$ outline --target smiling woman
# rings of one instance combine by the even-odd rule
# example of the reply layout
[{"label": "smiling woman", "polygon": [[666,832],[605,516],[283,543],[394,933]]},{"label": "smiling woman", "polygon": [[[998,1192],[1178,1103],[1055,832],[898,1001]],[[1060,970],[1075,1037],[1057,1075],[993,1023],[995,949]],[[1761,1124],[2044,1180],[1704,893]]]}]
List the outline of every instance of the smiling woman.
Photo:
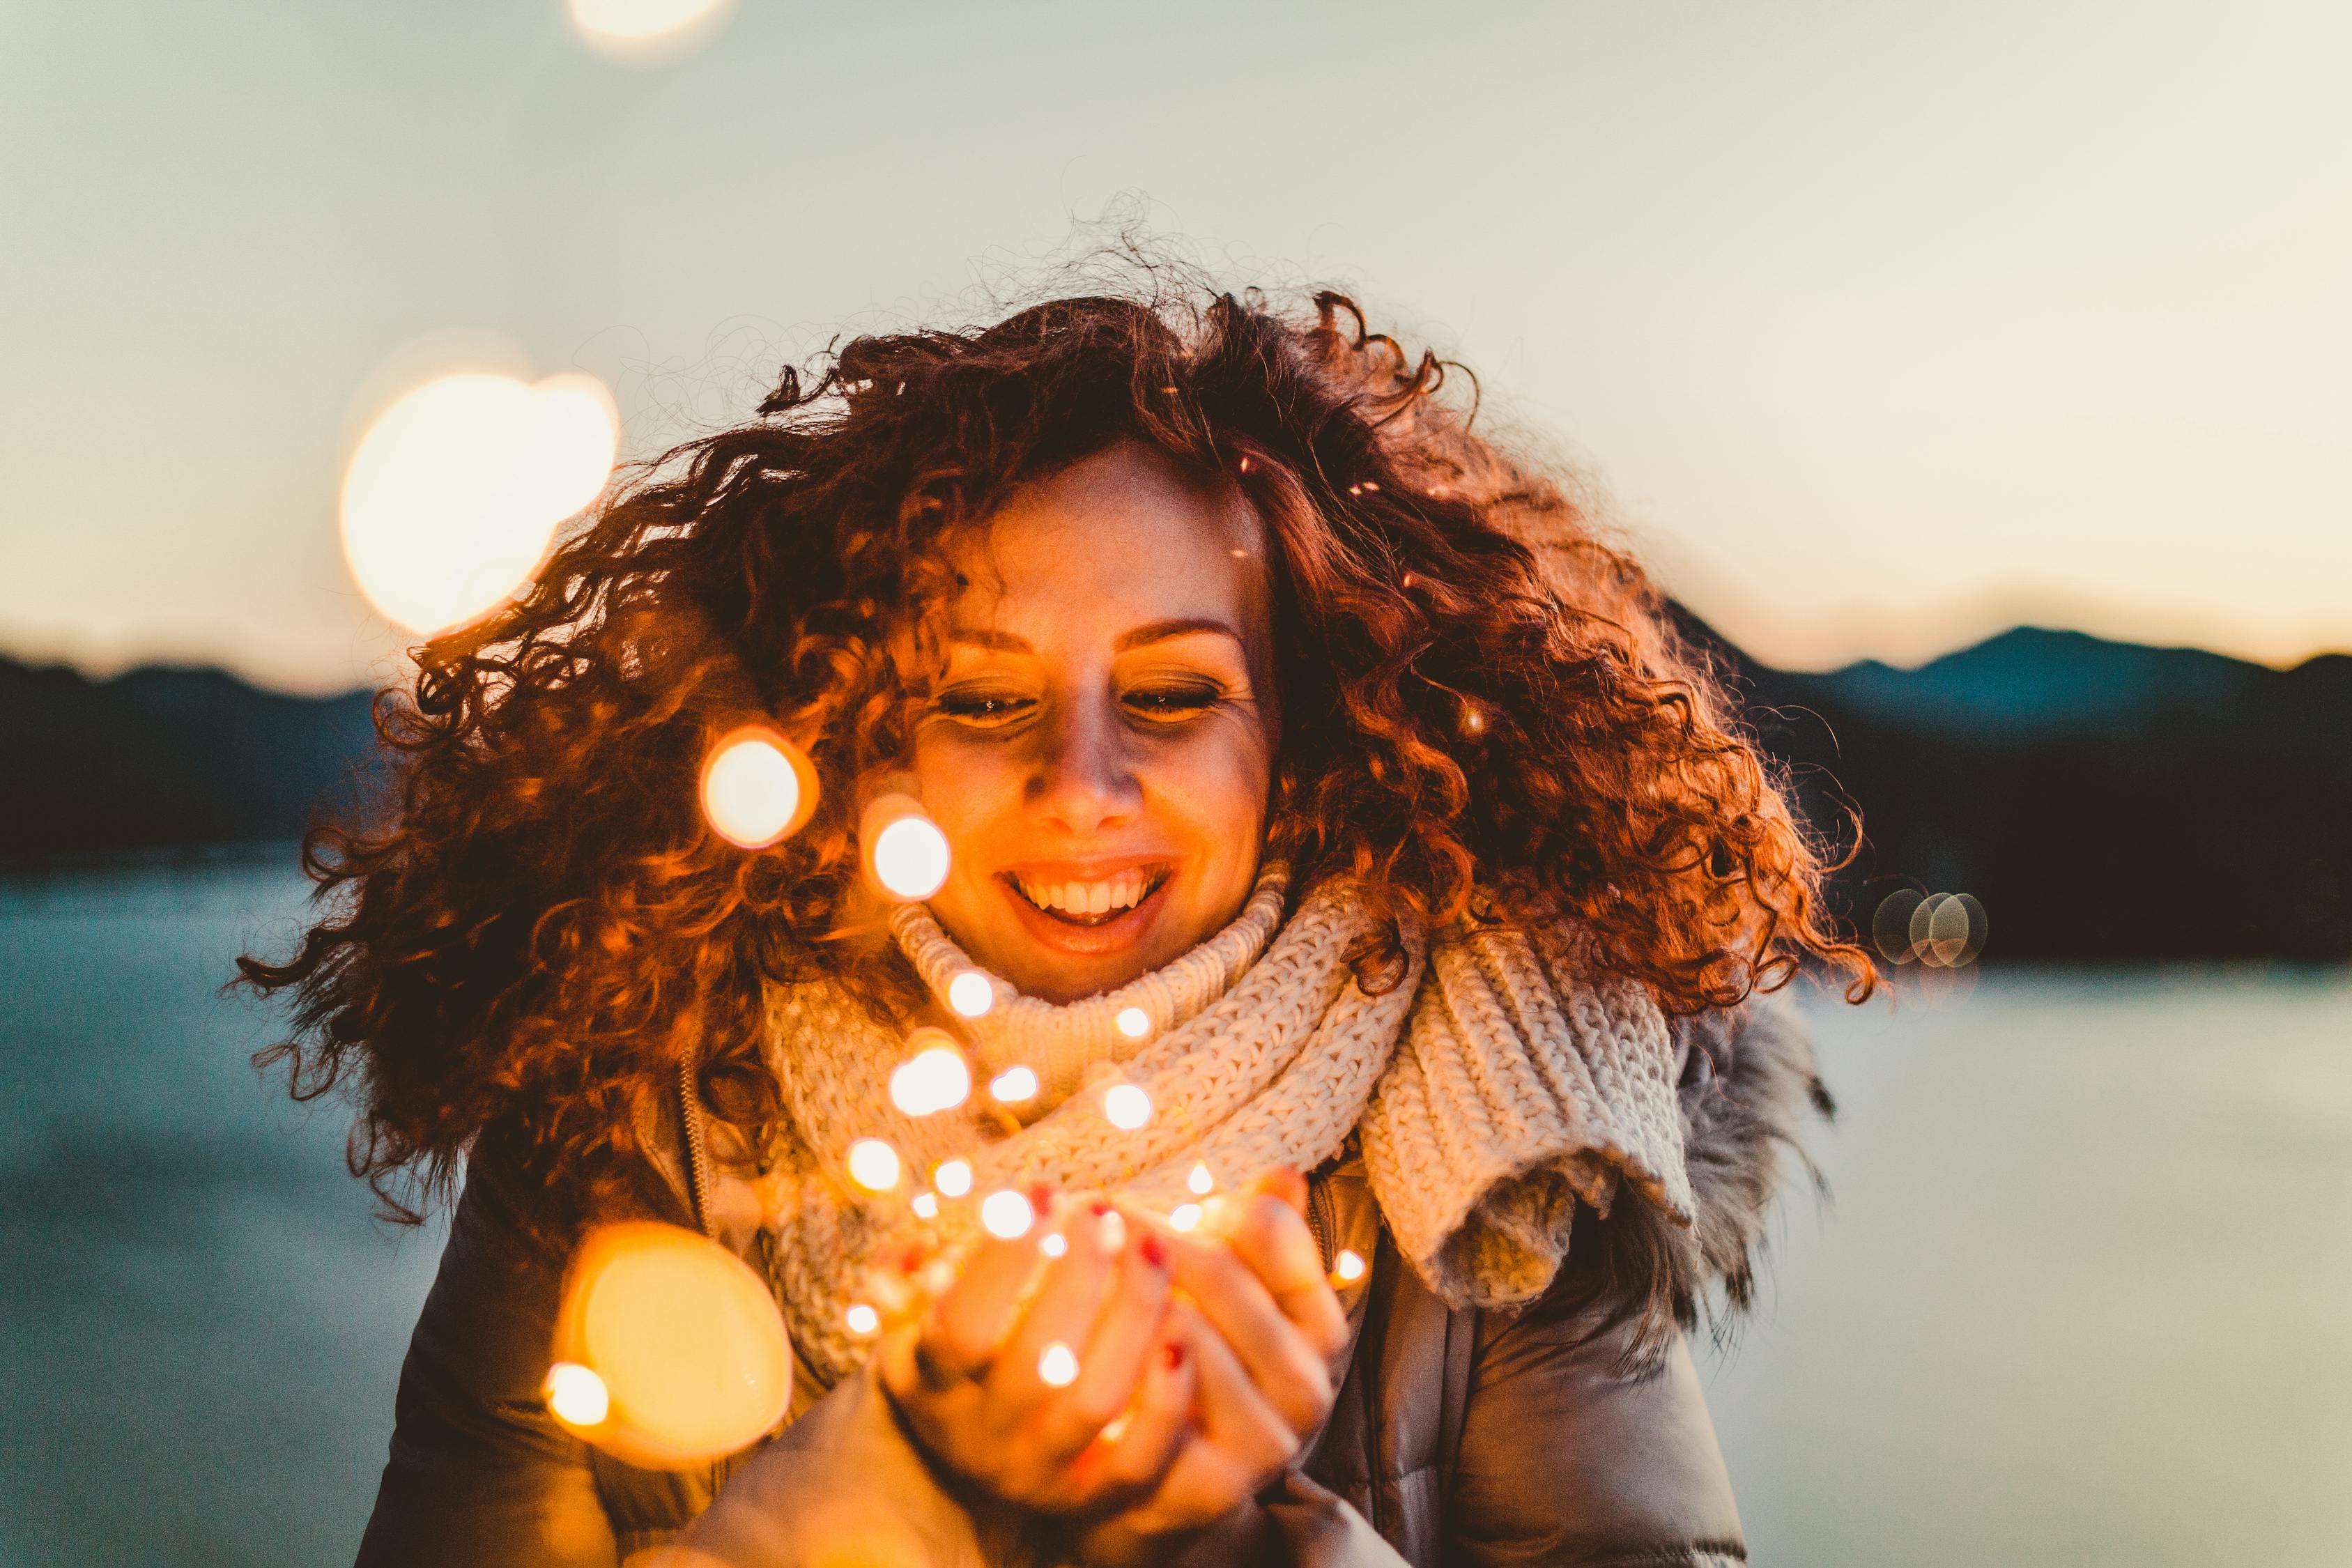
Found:
[{"label": "smiling woman", "polygon": [[[308,847],[331,910],[288,962],[245,961],[253,984],[295,994],[298,1034],[277,1050],[302,1097],[353,1088],[352,1164],[404,1215],[466,1179],[441,1276],[414,1339],[367,1563],[608,1563],[688,1532],[692,1562],[932,1561],[1725,1563],[1739,1555],[1738,1520],[1682,1336],[1711,1289],[1744,1305],[1774,1158],[1813,1081],[1805,1041],[1754,1000],[1810,958],[1872,978],[1817,909],[1820,854],[1631,561],[1594,539],[1552,482],[1475,434],[1437,360],[1408,355],[1334,294],[1299,310],[1181,289],[1152,300],[1058,298],[983,328],[855,339],[810,382],[789,371],[755,420],[673,453],[561,548],[527,599],[423,647],[416,682],[382,708],[401,776],[394,811]],[[561,1283],[596,1226],[649,1217],[697,1228],[753,1265],[788,1328],[800,1376],[781,1432],[668,1477],[546,1406]],[[807,775],[754,832],[706,819],[712,759],[751,733]],[[923,865],[890,872],[892,834],[921,837]]]}]

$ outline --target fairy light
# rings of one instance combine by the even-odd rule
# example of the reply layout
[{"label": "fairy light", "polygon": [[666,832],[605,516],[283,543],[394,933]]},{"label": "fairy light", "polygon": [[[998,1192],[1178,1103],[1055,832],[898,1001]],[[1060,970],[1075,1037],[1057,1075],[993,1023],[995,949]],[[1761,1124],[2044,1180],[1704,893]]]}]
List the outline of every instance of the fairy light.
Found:
[{"label": "fairy light", "polygon": [[1034,1210],[1028,1198],[1017,1191],[1001,1189],[989,1194],[981,1205],[981,1219],[983,1228],[992,1236],[1001,1239],[1013,1240],[1026,1235],[1034,1224]]},{"label": "fairy light", "polygon": [[919,1046],[914,1054],[892,1072],[888,1089],[894,1105],[908,1116],[926,1116],[959,1106],[970,1096],[971,1070],[961,1053],[941,1030],[923,1029],[912,1036],[908,1043]]},{"label": "fairy light", "polygon": [[1059,1231],[1048,1233],[1040,1240],[1039,1251],[1048,1258],[1057,1258],[1066,1254],[1068,1244],[1066,1237]]},{"label": "fairy light", "polygon": [[1052,1387],[1066,1387],[1076,1380],[1080,1370],[1077,1358],[1069,1345],[1063,1342],[1055,1341],[1048,1343],[1041,1352],[1038,1368],[1040,1381]]},{"label": "fairy light", "polygon": [[859,1302],[849,1305],[845,1313],[845,1324],[853,1334],[862,1337],[875,1333],[880,1326],[880,1317],[877,1309],[870,1304]]},{"label": "fairy light", "polygon": [[963,1158],[952,1158],[941,1163],[934,1171],[933,1182],[940,1194],[950,1198],[961,1198],[971,1191],[974,1180],[972,1165]]},{"label": "fairy light", "polygon": [[947,997],[950,1007],[961,1017],[975,1019],[986,1016],[994,1005],[994,986],[986,975],[977,971],[965,971],[956,975],[948,985]]},{"label": "fairy light", "polygon": [[1130,1038],[1140,1039],[1150,1031],[1151,1022],[1149,1014],[1140,1006],[1130,1005],[1123,1008],[1116,1015],[1115,1023],[1120,1033]]},{"label": "fairy light", "polygon": [[1344,1286],[1361,1279],[1367,1270],[1367,1265],[1362,1257],[1352,1249],[1342,1248],[1338,1254],[1331,1275],[1332,1282]]},{"label": "fairy light", "polygon": [[741,848],[755,850],[767,847],[788,837],[804,823],[815,805],[817,793],[814,771],[800,750],[782,735],[761,725],[731,731],[712,747],[700,775],[700,799],[706,818],[719,837]]},{"label": "fairy light", "polygon": [[895,898],[911,901],[929,898],[944,884],[951,863],[950,848],[943,833],[912,797],[895,793],[877,799],[866,811],[861,837],[866,846],[872,874],[878,884]]},{"label": "fairy light", "polygon": [[849,1148],[847,1161],[851,1175],[859,1184],[877,1192],[887,1191],[898,1184],[900,1175],[900,1163],[898,1152],[887,1142],[876,1137],[856,1141]]},{"label": "fairy light", "polygon": [[1102,1215],[1098,1220],[1096,1235],[1096,1243],[1098,1253],[1105,1258],[1116,1257],[1124,1247],[1126,1237],[1126,1226],[1124,1218],[1115,1208]]},{"label": "fairy light", "polygon": [[939,1201],[936,1193],[926,1192],[917,1194],[910,1202],[911,1210],[919,1217],[929,1220],[937,1218],[940,1212]]},{"label": "fairy light", "polygon": [[1112,1086],[1103,1096],[1104,1117],[1116,1128],[1129,1131],[1139,1131],[1149,1123],[1152,1113],[1151,1101],[1147,1092],[1137,1085],[1123,1083]]},{"label": "fairy light", "polygon": [[610,1411],[610,1394],[604,1379],[591,1368],[576,1363],[558,1361],[551,1366],[545,1383],[545,1396],[550,1411],[568,1426],[591,1428],[605,1422]]},{"label": "fairy light", "polygon": [[1213,1175],[1204,1162],[1195,1163],[1188,1174],[1186,1185],[1189,1191],[1197,1196],[1205,1196],[1213,1191],[1215,1184]]},{"label": "fairy light", "polygon": [[1169,1213],[1169,1223],[1173,1229],[1181,1232],[1189,1232],[1196,1228],[1202,1221],[1203,1211],[1199,1204],[1188,1202],[1178,1205]]},{"label": "fairy light", "polygon": [[1008,1104],[1023,1102],[1034,1098],[1041,1087],[1034,1070],[1026,1066],[1015,1066],[992,1079],[989,1087],[992,1097],[999,1102]]}]

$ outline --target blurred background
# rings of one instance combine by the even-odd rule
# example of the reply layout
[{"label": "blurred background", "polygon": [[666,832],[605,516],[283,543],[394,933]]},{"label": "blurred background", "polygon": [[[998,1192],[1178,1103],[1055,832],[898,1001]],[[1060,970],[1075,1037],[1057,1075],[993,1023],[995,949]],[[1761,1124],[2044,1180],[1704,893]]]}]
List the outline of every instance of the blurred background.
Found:
[{"label": "blurred background", "polygon": [[291,840],[365,772],[368,692],[401,679],[413,634],[497,601],[620,461],[746,414],[778,370],[844,331],[982,317],[1110,235],[1143,232],[1237,285],[1349,287],[1391,328],[1475,366],[1490,418],[1580,477],[1597,510],[1654,566],[1822,820],[1858,805],[1868,835],[1837,892],[1895,977],[1867,1007],[1808,994],[1842,1118],[1813,1141],[1832,1201],[1791,1185],[1759,1314],[1702,1363],[1758,1564],[2343,1564],[2352,1552],[2352,12],[2336,4],[1930,4],[819,7],[760,0],[418,0],[398,6],[90,0],[0,15],[0,1563],[298,1564],[346,1559],[372,1499],[405,1338],[438,1255],[439,1233],[385,1234],[341,1166],[341,1111],[296,1110],[246,1064],[272,1021],[216,994],[239,950],[287,944],[305,910]]}]

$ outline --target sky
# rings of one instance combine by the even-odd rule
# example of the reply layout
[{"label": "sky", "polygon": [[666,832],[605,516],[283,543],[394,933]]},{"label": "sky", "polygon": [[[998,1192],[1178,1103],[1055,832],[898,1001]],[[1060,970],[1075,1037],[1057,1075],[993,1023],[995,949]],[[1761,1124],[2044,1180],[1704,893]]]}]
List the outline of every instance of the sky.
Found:
[{"label": "sky", "polygon": [[1234,283],[1341,283],[1391,324],[1477,369],[1492,418],[1579,479],[1672,590],[1760,658],[1811,668],[1871,656],[1913,664],[2020,621],[2287,662],[2352,643],[2352,6],[2313,4],[1877,3],[1537,5],[824,5],[745,0],[696,53],[660,66],[617,64],[583,47],[559,0],[406,0],[403,5],[0,1],[0,651],[107,672],[140,661],[215,662],[278,689],[320,692],[395,675],[400,637],[369,610],[338,553],[340,472],[373,415],[434,370],[591,371],[613,386],[634,453],[742,416],[778,367],[845,331],[968,320],[1111,215],[1136,216]]}]

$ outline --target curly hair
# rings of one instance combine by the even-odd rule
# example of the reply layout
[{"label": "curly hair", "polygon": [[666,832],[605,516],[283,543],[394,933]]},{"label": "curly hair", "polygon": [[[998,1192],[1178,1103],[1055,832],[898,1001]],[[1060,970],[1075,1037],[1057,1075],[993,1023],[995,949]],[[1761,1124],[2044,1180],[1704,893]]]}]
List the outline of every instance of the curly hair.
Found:
[{"label": "curly hair", "polygon": [[[291,1037],[262,1053],[303,1100],[340,1088],[358,1104],[348,1160],[400,1220],[448,1195],[461,1155],[493,1140],[580,1214],[687,1063],[721,1114],[760,1129],[778,1113],[758,1052],[764,984],[828,972],[885,1008],[914,984],[895,947],[858,936],[854,803],[862,782],[903,763],[922,678],[907,654],[955,585],[940,557],[949,532],[983,526],[1013,489],[1125,440],[1148,444],[1192,472],[1231,476],[1263,519],[1274,577],[1281,732],[1267,846],[1311,879],[1349,878],[1391,938],[1356,958],[1368,986],[1401,973],[1394,925],[1490,912],[1473,889],[1531,888],[1580,924],[1594,963],[1645,981],[1671,1012],[1731,1005],[1818,960],[1866,993],[1875,974],[1822,908],[1827,856],[1637,563],[1600,538],[1557,479],[1475,432],[1475,378],[1427,353],[1414,357],[1335,292],[1294,308],[1192,285],[1151,299],[1060,297],[985,327],[863,335],[782,380],[749,422],[679,447],[618,489],[559,548],[525,598],[418,649],[416,679],[377,699],[393,785],[373,823],[316,827],[303,847],[325,914],[285,963],[240,959],[245,984],[293,994]],[[774,726],[804,749],[822,784],[818,810],[798,835],[749,854],[712,834],[697,808],[697,773],[711,742],[751,720]]]}]

